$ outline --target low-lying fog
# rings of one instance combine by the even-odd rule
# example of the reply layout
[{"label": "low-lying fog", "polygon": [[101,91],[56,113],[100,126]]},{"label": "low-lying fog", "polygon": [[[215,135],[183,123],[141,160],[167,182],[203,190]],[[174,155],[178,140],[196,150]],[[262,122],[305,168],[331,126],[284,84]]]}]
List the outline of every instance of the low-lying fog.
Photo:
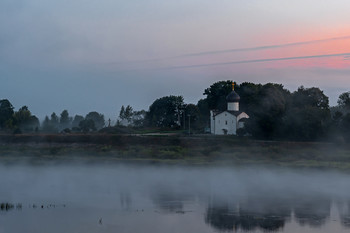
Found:
[{"label": "low-lying fog", "polygon": [[0,208],[0,232],[176,232],[215,232],[219,231],[252,232],[280,231],[287,232],[350,232],[350,174],[332,171],[300,170],[255,167],[245,168],[221,167],[190,167],[143,165],[113,165],[43,165],[1,166],[0,173]]}]

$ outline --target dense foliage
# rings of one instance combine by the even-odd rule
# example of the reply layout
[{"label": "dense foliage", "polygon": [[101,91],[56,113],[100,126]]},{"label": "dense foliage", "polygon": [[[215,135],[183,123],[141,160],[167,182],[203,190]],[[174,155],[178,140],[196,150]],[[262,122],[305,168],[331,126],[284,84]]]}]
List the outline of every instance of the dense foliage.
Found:
[{"label": "dense foliage", "polygon": [[14,107],[12,105],[9,100],[5,99],[1,100],[0,101],[0,130],[5,131],[11,131],[15,133],[27,132],[31,132],[38,131],[40,123],[39,124],[39,119],[30,112],[27,106],[25,106],[21,107],[18,111],[14,111]]},{"label": "dense foliage", "polygon": [[[302,86],[292,93],[280,84],[269,83],[265,84],[257,84],[245,82],[240,84],[235,84],[235,90],[240,96],[240,110],[246,112],[250,117],[244,128],[239,130],[239,135],[250,135],[257,139],[280,140],[296,140],[305,141],[322,140],[333,138],[350,141],[350,92],[345,92],[339,96],[338,105],[330,108],[328,97],[317,87],[306,88]],[[108,128],[143,128],[184,129],[191,128],[191,132],[200,133],[208,132],[209,124],[209,110],[214,109],[224,111],[227,107],[226,96],[232,91],[232,80],[217,82],[205,89],[203,94],[205,98],[199,100],[197,104],[185,103],[183,97],[170,95],[156,99],[150,106],[148,110],[134,111],[130,105],[122,106],[117,117],[115,126],[110,125],[110,118],[107,123]],[[46,116],[40,127],[38,118],[31,113],[26,105],[15,111],[9,100],[3,98],[0,102],[0,130],[8,132],[34,132],[38,131],[52,133],[63,132],[67,133],[74,132],[87,132],[96,131],[106,127],[104,115],[94,111],[88,113],[85,117],[80,115],[70,116],[67,110],[63,110],[59,115],[52,113],[50,117]],[[128,130],[107,130],[103,132],[128,132]]]},{"label": "dense foliage", "polygon": [[166,96],[155,100],[149,108],[149,110],[146,115],[146,120],[148,125],[159,127],[163,127],[176,128],[180,127],[181,123],[181,117],[183,113],[184,107],[184,101],[182,96]]},{"label": "dense foliage", "polygon": [[[255,138],[266,139],[312,140],[318,140],[327,137],[331,123],[331,117],[328,97],[320,89],[315,87],[309,88],[299,87],[298,90],[292,93],[287,90],[280,84],[276,84],[268,83],[263,85],[250,83],[246,82],[236,86],[235,91],[241,96],[240,106],[240,110],[244,111],[251,117],[246,125],[244,130]],[[225,97],[230,91],[231,81],[221,81],[214,84],[204,92],[205,98],[200,102],[206,102],[209,107],[206,112],[209,114],[209,109],[215,109],[223,110],[226,103]]]}]

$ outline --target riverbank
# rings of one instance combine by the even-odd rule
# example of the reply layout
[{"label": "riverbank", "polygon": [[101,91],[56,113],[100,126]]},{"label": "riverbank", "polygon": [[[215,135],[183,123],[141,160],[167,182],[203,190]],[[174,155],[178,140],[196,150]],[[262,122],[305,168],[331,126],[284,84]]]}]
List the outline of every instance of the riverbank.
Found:
[{"label": "riverbank", "polygon": [[293,142],[261,141],[251,140],[246,138],[209,136],[154,135],[150,136],[132,135],[83,134],[81,135],[0,135],[0,162],[10,164],[28,160],[32,163],[38,163],[50,161],[61,163],[76,161],[77,162],[98,162],[102,163],[119,162],[142,162],[176,164],[209,165],[259,165],[257,164],[292,167],[332,168],[350,171],[350,147],[346,145],[339,145],[330,143],[308,142]]}]

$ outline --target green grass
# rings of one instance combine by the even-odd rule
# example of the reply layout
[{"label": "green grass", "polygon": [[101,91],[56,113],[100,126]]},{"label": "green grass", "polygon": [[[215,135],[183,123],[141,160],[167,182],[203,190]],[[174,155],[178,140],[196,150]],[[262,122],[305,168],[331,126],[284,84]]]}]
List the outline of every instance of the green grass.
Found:
[{"label": "green grass", "polygon": [[46,161],[64,163],[71,161],[118,162],[123,161],[180,164],[211,165],[257,165],[261,164],[288,167],[328,168],[346,170],[350,170],[350,147],[330,144],[315,143],[254,141],[232,137],[217,137],[205,136],[201,137],[173,136],[164,137],[154,136],[141,137],[137,136],[95,135],[81,135],[69,137],[52,135],[47,143],[41,138],[25,138],[25,142],[0,144],[0,163],[16,164],[22,161],[29,161],[33,163],[45,163]]}]

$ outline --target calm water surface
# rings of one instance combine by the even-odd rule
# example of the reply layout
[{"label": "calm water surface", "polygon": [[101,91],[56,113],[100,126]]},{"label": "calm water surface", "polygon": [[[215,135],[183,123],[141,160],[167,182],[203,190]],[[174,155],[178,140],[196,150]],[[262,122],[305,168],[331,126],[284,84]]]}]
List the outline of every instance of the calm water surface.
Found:
[{"label": "calm water surface", "polygon": [[[331,171],[287,170],[257,167],[247,168],[210,168],[139,165],[78,165],[50,165],[34,166],[30,165],[12,166],[0,166],[0,202],[4,203],[0,210],[0,232],[22,233],[27,232],[43,233],[54,232],[150,232],[154,233],[175,232],[302,232],[331,232],[335,233],[350,232],[350,175]],[[13,205],[6,208],[6,202]]]}]

